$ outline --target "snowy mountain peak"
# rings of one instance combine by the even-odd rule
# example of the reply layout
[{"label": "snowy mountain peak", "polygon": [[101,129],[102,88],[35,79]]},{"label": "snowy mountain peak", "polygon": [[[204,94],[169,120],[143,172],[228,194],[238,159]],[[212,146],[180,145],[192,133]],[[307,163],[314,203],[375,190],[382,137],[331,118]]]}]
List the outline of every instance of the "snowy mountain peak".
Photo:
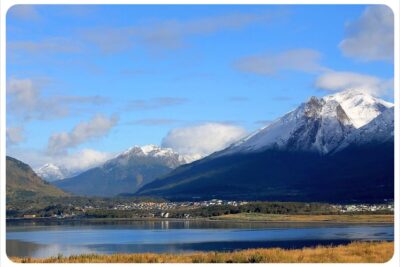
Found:
[{"label": "snowy mountain peak", "polygon": [[54,181],[66,178],[70,175],[70,173],[66,168],[62,167],[56,165],[51,163],[48,163],[36,169],[35,170],[36,173],[45,180],[48,181]]},{"label": "snowy mountain peak", "polygon": [[170,148],[162,148],[156,145],[152,144],[148,145],[140,146],[134,146],[116,156],[118,157],[137,156],[141,156],[146,157],[144,156],[162,157],[166,157],[176,155],[174,154],[179,155]]},{"label": "snowy mountain peak", "polygon": [[304,107],[304,115],[307,117],[311,118],[316,117],[320,114],[325,102],[324,100],[313,96],[313,97],[310,98],[308,102],[307,101]]},{"label": "snowy mountain peak", "polygon": [[222,151],[215,153],[214,156],[218,156],[236,153],[245,153],[265,150],[272,147],[276,148],[292,150],[304,150],[315,151],[325,154],[335,150],[350,136],[358,129],[367,125],[384,112],[393,107],[393,104],[377,98],[364,92],[357,90],[348,90],[332,95],[326,96],[322,98],[312,97],[293,111],[286,114],[272,123],[239,141]]},{"label": "snowy mountain peak", "polygon": [[181,155],[174,151],[170,148],[162,148],[158,146],[153,144],[141,146],[134,146],[123,152],[119,154],[114,158],[106,162],[103,166],[109,166],[115,164],[121,164],[123,165],[128,163],[132,159],[147,159],[151,160],[152,159],[166,162],[166,166],[174,167],[191,162],[191,159]]},{"label": "snowy mountain peak", "polygon": [[352,144],[358,144],[373,143],[371,142],[378,143],[386,142],[394,137],[394,107],[385,110],[379,115],[369,123],[360,128],[353,130],[346,140],[335,150],[339,151],[343,149]]},{"label": "snowy mountain peak", "polygon": [[155,145],[152,144],[143,146],[140,147],[144,154],[156,153],[162,150],[161,148]]},{"label": "snowy mountain peak", "polygon": [[393,104],[383,100],[375,97],[362,90],[350,89],[352,90],[347,90],[331,95],[325,96],[323,99],[327,101],[337,101],[342,107],[351,120],[355,128],[359,128],[367,124],[375,118],[385,110],[394,106]]}]

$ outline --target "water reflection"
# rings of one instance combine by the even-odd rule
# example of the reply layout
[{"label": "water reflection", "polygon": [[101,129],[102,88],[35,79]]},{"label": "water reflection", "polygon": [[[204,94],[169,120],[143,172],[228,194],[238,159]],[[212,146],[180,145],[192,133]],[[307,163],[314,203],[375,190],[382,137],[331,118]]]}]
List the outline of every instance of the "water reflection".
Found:
[{"label": "water reflection", "polygon": [[33,243],[34,242],[28,242],[16,240],[7,240],[6,244],[7,256],[26,257],[49,257],[56,256],[61,254],[66,256],[71,255],[88,254],[92,253],[96,253],[96,250],[86,246],[68,246],[60,244],[45,245]]},{"label": "water reflection", "polygon": [[138,222],[114,223],[89,223],[85,222],[59,223],[48,224],[44,223],[31,224],[25,223],[7,224],[7,252],[8,256],[41,257],[56,256],[61,252],[64,256],[86,253],[115,253],[119,252],[130,253],[155,252],[225,251],[249,248],[274,247],[295,248],[327,244],[344,244],[356,240],[393,240],[393,225],[385,225],[311,224],[293,224],[289,226],[282,224],[240,224],[187,221],[136,221]]},{"label": "water reflection", "polygon": [[50,227],[60,226],[81,227],[86,227],[90,228],[94,226],[114,227],[115,226],[119,227],[143,229],[162,229],[163,225],[168,224],[169,229],[176,229],[189,228],[193,229],[216,228],[246,228],[250,229],[257,228],[264,228],[299,227],[311,227],[326,226],[326,223],[321,222],[314,223],[292,222],[287,223],[283,222],[235,222],[199,220],[136,220],[68,220],[48,220],[38,221],[16,220],[7,220],[7,229],[12,229],[16,227],[21,230],[21,226],[28,228],[34,226],[37,231],[40,228],[46,230]]},{"label": "water reflection", "polygon": [[168,230],[169,228],[169,221],[162,221],[161,224],[161,229]]}]

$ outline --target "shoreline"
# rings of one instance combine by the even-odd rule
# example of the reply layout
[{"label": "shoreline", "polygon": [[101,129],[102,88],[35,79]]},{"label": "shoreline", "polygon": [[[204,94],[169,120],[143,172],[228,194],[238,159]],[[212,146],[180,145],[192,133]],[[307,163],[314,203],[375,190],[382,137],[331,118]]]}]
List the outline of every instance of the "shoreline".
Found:
[{"label": "shoreline", "polygon": [[237,223],[305,223],[314,224],[318,223],[335,224],[394,224],[394,214],[342,215],[287,215],[265,214],[236,214],[232,216],[228,216],[224,215],[215,217],[203,218],[144,218],[140,217],[134,218],[59,218],[46,217],[28,218],[6,218],[6,222],[80,222],[78,221],[87,222],[136,222],[160,222],[164,221],[173,222],[214,222]]},{"label": "shoreline", "polygon": [[10,257],[10,260],[16,263],[383,263],[389,261],[392,257],[394,253],[394,242],[382,241],[374,241],[372,242],[353,242],[347,245],[329,246],[318,246],[310,248],[294,249],[269,248],[261,249],[247,249],[230,252],[196,252],[184,254],[182,253],[128,253],[106,254],[86,254],[64,257],[60,255],[55,257],[43,258],[32,258]]}]

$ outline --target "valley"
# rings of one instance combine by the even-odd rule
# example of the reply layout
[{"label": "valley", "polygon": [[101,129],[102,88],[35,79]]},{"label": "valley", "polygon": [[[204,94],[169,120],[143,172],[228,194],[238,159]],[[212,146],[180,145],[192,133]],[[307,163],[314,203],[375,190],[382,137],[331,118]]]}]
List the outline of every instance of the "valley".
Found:
[{"label": "valley", "polygon": [[108,0],[93,4],[71,3],[40,4],[35,1],[2,0],[1,4],[2,53],[1,144],[3,183],[0,267],[18,263],[386,263],[391,266],[397,261],[399,196],[395,193],[399,174],[398,165],[399,67],[395,57],[399,48],[397,30],[399,2],[392,0],[350,3],[268,3],[263,1],[207,4],[189,2],[142,4],[130,0],[115,4]]},{"label": "valley", "polygon": [[7,213],[9,217],[67,218],[72,217],[95,218],[186,218],[207,217],[239,213],[302,214],[393,213],[394,141],[394,116],[392,104],[361,91],[349,90],[320,98],[314,97],[269,125],[232,144],[228,147],[197,160],[178,153],[169,148],[162,148],[155,145],[134,146],[118,154],[100,165],[70,178],[62,176],[67,170],[49,163],[38,170],[51,184],[35,174],[31,167],[13,158],[7,157]]},{"label": "valley", "polygon": [[[19,256],[46,257],[49,249],[68,256],[83,252],[99,254],[103,251],[147,253],[152,252],[160,253],[198,250],[222,253],[220,257],[231,257],[236,249],[265,248],[257,257],[263,257],[270,247],[305,249],[318,245],[353,246],[353,242],[392,241],[394,220],[394,120],[393,105],[363,93],[346,91],[322,98],[312,97],[296,109],[257,131],[221,150],[199,159],[182,155],[170,149],[154,145],[134,146],[120,153],[96,167],[73,174],[69,170],[49,163],[35,170],[43,177],[38,176],[30,166],[14,158],[7,157],[7,241],[10,248],[9,252],[15,261],[27,261]],[[60,242],[56,236],[71,228],[93,239],[94,246],[80,244],[78,236],[71,235],[68,243]],[[136,246],[142,235],[152,240],[149,244]],[[110,244],[97,244],[99,236],[104,236]],[[268,243],[258,240],[264,235],[270,239]],[[43,234],[51,244],[41,243]],[[165,231],[153,237],[154,229]],[[25,254],[18,254],[22,248]],[[213,234],[218,228],[219,234]],[[49,227],[45,232],[43,226]]]}]

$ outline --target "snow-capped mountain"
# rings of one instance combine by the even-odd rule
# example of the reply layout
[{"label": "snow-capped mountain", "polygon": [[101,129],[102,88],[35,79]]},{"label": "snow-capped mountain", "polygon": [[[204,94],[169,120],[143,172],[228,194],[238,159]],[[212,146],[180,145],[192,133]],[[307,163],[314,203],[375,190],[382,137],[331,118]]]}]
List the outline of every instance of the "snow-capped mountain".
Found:
[{"label": "snow-capped mountain", "polygon": [[162,148],[156,145],[150,144],[151,145],[139,146],[134,146],[119,154],[115,158],[111,159],[104,164],[103,167],[107,167],[108,165],[117,163],[118,164],[126,164],[127,161],[133,157],[152,157],[157,158],[161,160],[164,160],[166,165],[172,168],[189,162],[187,160],[184,156],[182,156],[175,152],[170,148]]},{"label": "snow-capped mountain", "polygon": [[204,199],[238,199],[286,201],[361,202],[381,202],[394,197],[394,105],[360,91],[349,90],[321,98],[313,97],[295,109],[263,128],[223,150],[202,159],[178,168],[161,179],[156,180],[141,187],[136,194],[158,196],[173,200]]},{"label": "snow-capped mountain", "polygon": [[58,180],[64,179],[70,176],[71,172],[65,168],[56,165],[51,163],[48,163],[34,170],[38,176],[39,176],[45,180],[51,182]]},{"label": "snow-capped mountain", "polygon": [[364,126],[369,123],[385,111],[392,108],[393,104],[372,96],[362,91],[356,90],[349,90],[320,98],[312,97],[305,103],[301,104],[298,108],[278,119],[266,127],[233,144],[222,152],[218,152],[213,156],[220,156],[240,152],[242,153],[260,151],[273,147],[294,150],[304,150],[317,151],[324,154],[331,152],[344,144],[341,143],[348,143],[345,139]]},{"label": "snow-capped mountain", "polygon": [[383,112],[389,108],[394,107],[394,104],[388,102],[373,96],[361,90],[350,89],[348,90],[324,97],[323,99],[326,101],[337,101],[349,117],[352,123],[355,128],[359,128],[367,124]]},{"label": "snow-capped mountain", "polygon": [[66,191],[79,195],[114,196],[123,193],[132,194],[143,185],[148,183],[159,177],[164,175],[179,166],[189,162],[185,157],[180,155],[169,148],[161,148],[155,145],[148,145],[144,146],[134,146],[119,154],[98,167],[90,169],[72,178],[56,181],[54,184]]},{"label": "snow-capped mountain", "polygon": [[353,131],[351,133],[341,144],[335,151],[339,151],[353,144],[361,145],[367,143],[381,143],[386,142],[394,138],[394,107],[385,110],[375,118],[369,123],[360,128]]},{"label": "snow-capped mountain", "polygon": [[[125,164],[130,158],[135,157],[154,157],[164,161],[167,166],[174,168],[180,165],[192,162],[201,158],[197,156],[187,155],[181,155],[175,152],[170,148],[162,148],[152,144],[149,145],[141,146],[134,146],[119,154],[105,163],[100,165],[105,166],[110,166],[113,164]],[[51,163],[47,163],[42,166],[35,169],[35,172],[46,181],[52,182],[75,176],[87,170],[88,169],[83,169],[71,171],[64,167]]]}]

